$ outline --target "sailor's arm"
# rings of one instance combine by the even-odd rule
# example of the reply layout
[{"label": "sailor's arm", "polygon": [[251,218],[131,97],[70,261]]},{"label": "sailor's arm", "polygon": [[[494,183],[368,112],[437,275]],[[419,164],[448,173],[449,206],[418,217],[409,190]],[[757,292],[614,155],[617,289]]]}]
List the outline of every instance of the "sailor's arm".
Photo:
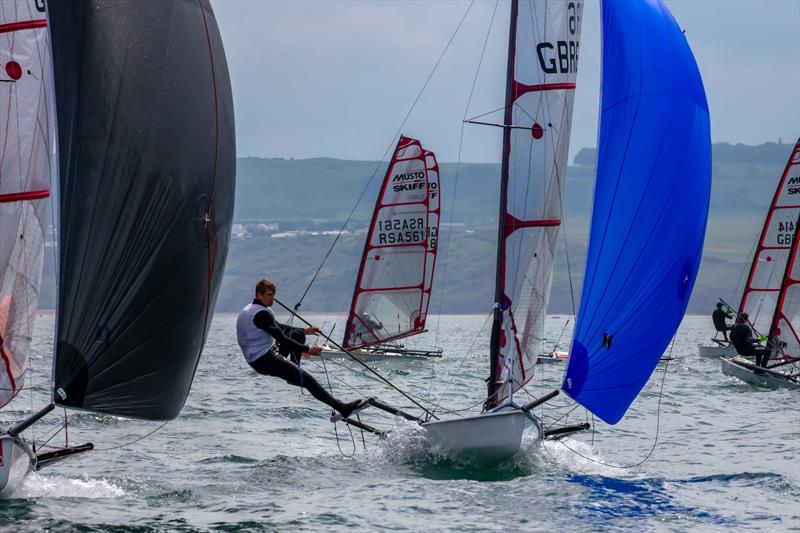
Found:
[{"label": "sailor's arm", "polygon": [[284,335],[283,331],[278,326],[272,315],[267,311],[259,311],[253,318],[253,322],[255,326],[266,331],[275,339],[282,348],[288,348],[294,351],[306,352],[310,352],[310,347],[302,344]]}]

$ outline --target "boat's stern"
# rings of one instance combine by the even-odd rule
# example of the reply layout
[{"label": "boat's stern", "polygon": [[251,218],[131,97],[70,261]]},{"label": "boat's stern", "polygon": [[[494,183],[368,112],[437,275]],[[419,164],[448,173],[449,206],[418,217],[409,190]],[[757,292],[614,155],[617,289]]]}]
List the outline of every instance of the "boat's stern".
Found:
[{"label": "boat's stern", "polygon": [[524,428],[533,423],[540,438],[542,434],[541,424],[535,417],[519,409],[510,409],[461,418],[429,422],[422,424],[433,454],[451,456],[482,462],[497,462],[515,455],[520,450]]}]

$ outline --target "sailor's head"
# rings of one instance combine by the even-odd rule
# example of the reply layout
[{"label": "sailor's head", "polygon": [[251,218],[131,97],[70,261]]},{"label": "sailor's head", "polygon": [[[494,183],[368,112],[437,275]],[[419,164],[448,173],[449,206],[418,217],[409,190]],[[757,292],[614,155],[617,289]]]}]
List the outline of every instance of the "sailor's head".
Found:
[{"label": "sailor's head", "polygon": [[270,308],[274,302],[276,291],[276,285],[271,281],[265,278],[263,278],[257,282],[255,289],[255,298],[264,305]]},{"label": "sailor's head", "polygon": [[744,312],[740,314],[739,314],[736,320],[738,322],[746,322],[749,318],[749,317],[748,313]]},{"label": "sailor's head", "polygon": [[723,306],[723,304],[721,303],[717,303],[716,306],[716,308],[721,309]]}]

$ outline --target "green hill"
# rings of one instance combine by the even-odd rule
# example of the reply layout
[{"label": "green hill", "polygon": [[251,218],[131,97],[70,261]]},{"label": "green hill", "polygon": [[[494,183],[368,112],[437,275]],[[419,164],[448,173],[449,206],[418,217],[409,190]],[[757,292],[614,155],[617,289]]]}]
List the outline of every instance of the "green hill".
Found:
[{"label": "green hill", "polygon": [[[349,161],[326,158],[300,160],[273,158],[242,158],[238,160],[234,237],[216,310],[236,311],[250,299],[254,282],[264,275],[279,283],[279,298],[293,305],[301,295],[358,198],[364,194],[348,225],[303,303],[305,311],[339,311],[348,308],[367,226],[386,164],[370,161]],[[768,143],[758,146],[719,144],[713,146],[713,180],[710,213],[702,266],[688,312],[707,313],[719,295],[735,301],[769,202],[792,147],[787,144]],[[499,164],[465,164],[443,163],[441,167],[443,217],[440,254],[431,312],[460,313],[484,313],[490,308],[493,291]],[[572,308],[565,250],[569,257],[575,299],[579,298],[592,202],[596,151],[584,148],[575,156],[575,164],[567,169],[563,236],[559,247],[549,312],[568,313]],[[42,297],[43,308],[54,306],[53,259],[48,255]]]}]

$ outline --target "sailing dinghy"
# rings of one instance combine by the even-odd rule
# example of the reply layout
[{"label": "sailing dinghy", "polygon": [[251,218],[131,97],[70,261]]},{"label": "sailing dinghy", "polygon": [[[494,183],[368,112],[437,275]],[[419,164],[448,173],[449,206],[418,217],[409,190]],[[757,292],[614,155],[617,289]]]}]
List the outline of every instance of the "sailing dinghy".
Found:
[{"label": "sailing dinghy", "polygon": [[[605,0],[601,2],[603,33],[603,73],[597,172],[588,256],[580,307],[562,388],[569,396],[609,424],[618,423],[654,371],[684,315],[700,262],[710,194],[710,131],[708,109],[701,77],[685,36],[661,0]],[[553,243],[549,233],[558,221],[538,217],[552,190],[529,187],[528,164],[545,156],[534,147],[568,148],[552,135],[567,128],[575,74],[568,50],[578,50],[581,2],[536,2],[516,0],[511,3],[511,22],[504,131],[496,288],[487,399],[483,413],[421,423],[432,452],[494,463],[518,452],[525,428],[530,426],[540,440],[588,428],[588,424],[547,429],[532,410],[557,395],[558,390],[521,406],[513,396],[530,380],[539,342],[531,334],[531,295],[542,291],[549,272],[541,267],[551,256],[540,253]],[[564,62],[539,61],[536,54],[554,50],[554,42],[565,51]]]},{"label": "sailing dinghy", "polygon": [[[209,1],[132,3],[125,0],[84,0],[48,4],[47,22],[51,37],[58,130],[59,192],[60,199],[58,298],[51,404],[9,430],[3,440],[19,435],[57,405],[69,409],[147,420],[169,420],[176,417],[185,403],[208,331],[226,259],[232,221],[235,180],[235,153],[232,97],[224,50]],[[27,456],[22,459],[2,462],[2,471],[27,472],[92,448],[91,444],[34,450],[22,440]]]},{"label": "sailing dinghy", "polygon": [[[441,356],[442,349],[409,349],[397,341],[424,333],[436,264],[440,212],[439,168],[434,153],[423,148],[420,141],[401,135],[382,182],[367,235],[341,346],[351,354],[365,360],[398,359],[421,359]],[[351,357],[345,351],[327,346],[321,355],[325,357]]]},{"label": "sailing dinghy", "polygon": [[766,368],[755,367],[747,358],[738,355],[721,359],[722,373],[761,387],[800,389],[800,298],[800,264],[797,260],[797,241],[800,217],[800,202],[796,199],[797,186],[800,181],[800,139],[798,139],[776,190],[771,207],[765,221],[740,305],[740,312],[748,312],[755,331],[768,332],[767,345],[771,350],[770,361]]},{"label": "sailing dinghy", "polygon": [[[52,73],[46,18],[43,6],[33,0],[16,0],[0,2],[0,101],[0,128],[4,134],[0,153],[0,409],[9,404],[20,392],[28,375],[28,361],[38,302],[45,246],[45,233],[52,175],[51,155],[55,144]],[[0,434],[0,497],[9,494],[21,481],[36,455],[18,434]]]}]

